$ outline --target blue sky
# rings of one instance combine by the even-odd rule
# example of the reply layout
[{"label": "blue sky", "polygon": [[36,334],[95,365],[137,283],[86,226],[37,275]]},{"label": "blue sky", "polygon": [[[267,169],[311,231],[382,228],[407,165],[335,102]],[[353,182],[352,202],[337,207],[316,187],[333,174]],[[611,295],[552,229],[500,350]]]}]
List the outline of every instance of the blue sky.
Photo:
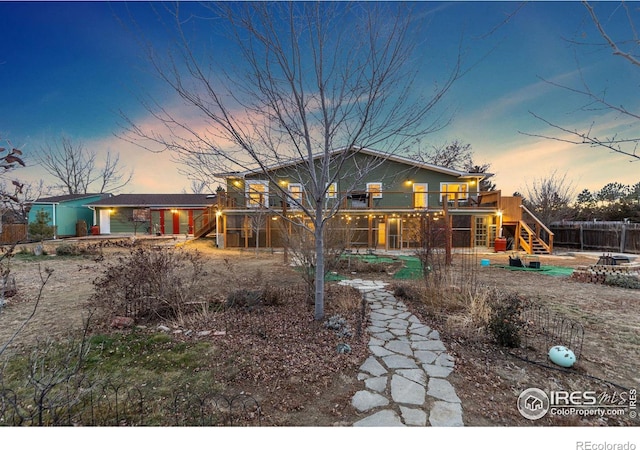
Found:
[{"label": "blue sky", "polygon": [[[640,181],[639,162],[630,163],[628,158],[607,152],[528,136],[524,134],[556,134],[532,115],[531,111],[569,128],[581,129],[596,120],[603,133],[616,129],[639,137],[639,124],[601,111],[580,112],[586,100],[544,82],[542,78],[572,85],[580,81],[579,70],[596,92],[606,88],[611,98],[637,112],[640,69],[611,56],[608,48],[573,44],[572,39],[584,44],[601,42],[582,4],[575,2],[534,2],[525,4],[509,21],[496,29],[521,3],[512,2],[426,2],[425,54],[446,66],[455,52],[462,35],[468,63],[476,63],[470,72],[455,84],[444,103],[456,112],[451,125],[425,140],[426,145],[439,145],[456,139],[472,145],[477,163],[490,163],[498,188],[508,194],[526,191],[526,186],[556,170],[573,183],[577,189],[597,189],[614,180],[628,185]],[[29,153],[64,133],[94,150],[119,152],[123,163],[135,171],[134,179],[124,192],[180,192],[191,184],[167,155],[149,153],[114,137],[121,132],[119,110],[144,123],[146,112],[136,98],[143,91],[170,105],[176,100],[149,70],[132,35],[124,29],[119,19],[126,20],[125,5],[132,9],[153,42],[162,48],[166,36],[145,3],[67,2],[0,2],[0,135],[23,149],[29,162]],[[612,35],[626,36],[628,29],[616,2],[595,3]],[[29,181],[47,177],[31,160],[30,166],[14,175]],[[640,21],[639,3],[631,3],[632,9]],[[426,78],[420,89],[432,82]]]}]

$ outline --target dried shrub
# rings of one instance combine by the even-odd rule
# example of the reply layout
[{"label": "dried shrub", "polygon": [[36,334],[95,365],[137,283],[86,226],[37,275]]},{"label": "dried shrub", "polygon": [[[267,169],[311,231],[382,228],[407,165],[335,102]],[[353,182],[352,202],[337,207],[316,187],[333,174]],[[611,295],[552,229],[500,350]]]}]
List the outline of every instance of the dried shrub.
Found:
[{"label": "dried shrub", "polygon": [[362,308],[363,297],[359,290],[351,286],[335,285],[327,286],[326,293],[327,305],[336,311],[344,313],[358,311]]},{"label": "dried shrub", "polygon": [[[55,254],[58,256],[73,256],[92,255],[96,255],[101,253],[101,249],[93,245],[82,245],[74,243],[63,243],[55,248]],[[43,255],[47,253],[43,251]]]},{"label": "dried shrub", "polygon": [[227,297],[226,303],[227,307],[240,308],[244,308],[250,310],[263,304],[264,296],[264,292],[260,290],[239,289],[230,293]]},{"label": "dried shrub", "polygon": [[640,289],[640,277],[636,276],[621,274],[613,274],[611,275],[607,275],[605,279],[605,283],[606,285],[619,287],[627,289]]},{"label": "dried shrub", "polygon": [[522,336],[522,332],[525,324],[521,317],[525,304],[524,299],[515,294],[511,294],[493,299],[491,306],[491,313],[487,329],[497,344],[509,348],[516,348],[520,346]]},{"label": "dried shrub", "polygon": [[418,287],[414,285],[410,284],[398,284],[394,286],[394,290],[393,292],[395,297],[412,302],[421,301],[422,297],[422,293]]},{"label": "dried shrub", "polygon": [[276,288],[272,286],[266,286],[263,291],[263,304],[266,306],[279,306],[284,304],[288,300],[287,296],[289,296],[285,290]]},{"label": "dried shrub", "polygon": [[196,252],[170,248],[154,249],[141,247],[131,249],[128,255],[121,256],[107,267],[103,274],[94,281],[94,293],[89,303],[107,316],[104,319],[109,320],[114,316],[132,317],[137,320],[144,319],[150,320],[159,319],[163,320],[180,318],[195,305],[201,305],[209,288],[201,254]]}]

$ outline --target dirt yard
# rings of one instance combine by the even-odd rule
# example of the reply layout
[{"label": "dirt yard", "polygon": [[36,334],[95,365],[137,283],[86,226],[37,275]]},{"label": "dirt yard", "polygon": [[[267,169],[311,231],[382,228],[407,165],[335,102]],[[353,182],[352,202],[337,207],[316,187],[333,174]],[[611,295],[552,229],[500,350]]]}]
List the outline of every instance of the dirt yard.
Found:
[{"label": "dirt yard", "polygon": [[[418,305],[409,305],[428,325],[440,330],[443,340],[456,359],[456,369],[451,379],[462,402],[465,425],[473,426],[640,425],[637,420],[610,418],[546,417],[534,422],[521,417],[516,407],[516,399],[522,390],[533,387],[549,390],[591,390],[610,393],[640,387],[640,293],[635,290],[575,282],[568,278],[529,272],[514,272],[497,266],[508,264],[507,253],[478,255],[491,261],[490,267],[481,267],[477,272],[479,282],[505,292],[514,292],[582,324],[586,333],[581,358],[571,370],[561,370],[542,359],[537,363],[527,362],[492,344],[485,335],[469,330],[462,332],[448,323],[446,317],[425,314]],[[0,344],[6,342],[33,310],[45,269],[53,269],[34,317],[13,343],[12,348],[26,346],[46,337],[61,337],[82,327],[85,303],[93,288],[92,282],[104,266],[105,260],[126,253],[127,249],[114,246],[105,249],[103,257],[62,258],[51,256],[43,260],[16,259],[12,261],[18,292],[0,314]],[[248,384],[241,388],[271,397],[285,393],[290,405],[273,412],[270,424],[297,426],[325,426],[349,424],[358,419],[358,414],[350,405],[351,395],[361,387],[356,378],[359,358],[364,360],[365,352],[356,352],[347,368],[351,373],[342,371],[329,381],[326,376],[318,376],[319,384],[305,387],[298,375],[281,379],[275,391]],[[300,282],[300,276],[277,254],[219,250],[203,243],[188,246],[204,252],[211,267],[219,267],[226,259],[242,270],[250,284],[252,278],[259,277],[280,285]],[[540,258],[542,265],[573,267],[594,263],[598,257],[594,255],[559,254]],[[385,274],[356,274],[363,277],[378,278]],[[277,409],[278,401],[272,400],[273,409]],[[52,256],[53,248],[44,248]],[[307,371],[321,370],[308,366]]]}]

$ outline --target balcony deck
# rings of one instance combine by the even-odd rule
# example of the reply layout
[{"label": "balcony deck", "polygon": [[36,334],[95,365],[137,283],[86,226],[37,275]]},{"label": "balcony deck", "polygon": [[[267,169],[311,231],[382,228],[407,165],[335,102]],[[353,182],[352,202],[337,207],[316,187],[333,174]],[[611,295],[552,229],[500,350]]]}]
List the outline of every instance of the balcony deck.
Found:
[{"label": "balcony deck", "polygon": [[[381,194],[361,192],[338,193],[335,197],[326,199],[327,207],[333,207],[337,201],[341,202],[339,209],[344,212],[414,212],[424,210],[434,211],[447,209],[451,212],[455,211],[472,213],[477,212],[493,212],[501,209],[501,196],[500,191],[483,192],[475,194],[458,193],[434,191],[416,193],[408,192],[396,192],[386,191]],[[295,211],[301,209],[300,205],[305,203],[304,193],[297,197],[284,199],[282,195],[270,195],[266,196],[261,194],[250,198],[237,195],[229,195],[218,207],[228,213],[235,212],[245,212],[250,213],[259,210],[270,210],[277,213]]]}]

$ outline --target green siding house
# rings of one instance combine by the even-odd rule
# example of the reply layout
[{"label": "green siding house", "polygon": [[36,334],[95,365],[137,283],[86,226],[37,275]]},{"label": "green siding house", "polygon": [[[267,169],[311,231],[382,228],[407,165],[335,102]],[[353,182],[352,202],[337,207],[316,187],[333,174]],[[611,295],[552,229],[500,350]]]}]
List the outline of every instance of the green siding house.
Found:
[{"label": "green siding house", "polygon": [[109,197],[112,194],[71,194],[65,195],[41,198],[31,203],[31,207],[29,211],[29,223],[35,222],[39,211],[47,212],[49,219],[48,225],[54,226],[54,238],[69,237],[73,237],[78,235],[78,222],[85,222],[80,229],[88,230],[93,224],[93,211],[85,206],[88,203]]},{"label": "green siding house", "polygon": [[[327,217],[333,222],[334,229],[343,230],[346,247],[392,250],[410,249],[419,246],[419,230],[426,216],[447,221],[452,232],[451,240],[454,247],[493,247],[498,236],[503,240],[503,231],[508,231],[516,246],[532,252],[533,241],[539,241],[533,229],[524,222],[518,198],[503,197],[500,191],[480,192],[480,182],[486,174],[461,171],[422,162],[365,148],[356,148],[347,152],[343,149],[336,151],[339,163],[330,162],[331,182],[326,188],[323,202]],[[218,195],[216,207],[209,213],[217,218],[216,235],[224,247],[281,247],[288,238],[292,222],[308,220],[302,209],[314,210],[314,200],[308,196],[310,182],[309,165],[293,160],[264,170],[260,169],[221,174],[226,180],[226,191]]]},{"label": "green siding house", "polygon": [[117,234],[192,235],[207,213],[207,208],[215,201],[212,195],[200,194],[121,194],[86,204],[94,213],[96,228],[91,232],[102,235]]}]

